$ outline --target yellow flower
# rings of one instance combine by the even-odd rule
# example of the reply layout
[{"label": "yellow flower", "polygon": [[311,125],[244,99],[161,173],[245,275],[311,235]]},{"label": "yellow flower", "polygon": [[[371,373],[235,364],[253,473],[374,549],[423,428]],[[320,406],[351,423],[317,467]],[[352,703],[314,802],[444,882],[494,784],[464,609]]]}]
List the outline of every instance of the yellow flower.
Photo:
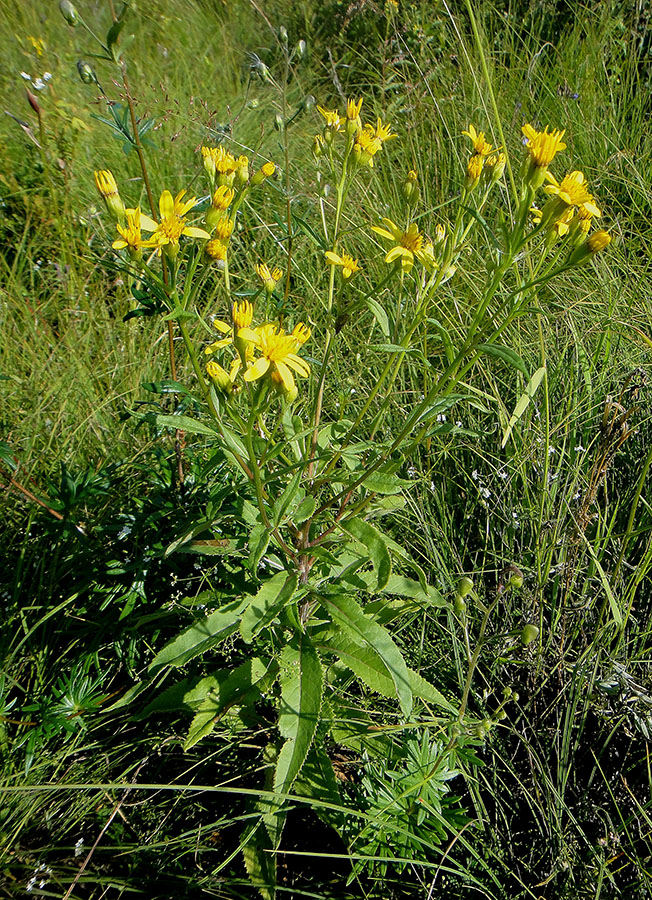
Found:
[{"label": "yellow flower", "polygon": [[266,263],[260,263],[255,265],[256,272],[267,294],[272,294],[277,284],[283,276],[283,271],[276,266],[272,271]]},{"label": "yellow flower", "polygon": [[208,241],[206,247],[206,251],[209,257],[218,264],[218,268],[224,268],[225,263],[227,256],[228,247],[224,242],[218,239],[213,239]]},{"label": "yellow flower", "polygon": [[377,226],[372,226],[372,231],[393,244],[384,259],[388,264],[400,259],[402,270],[408,273],[413,266],[415,257],[422,249],[423,237],[415,223],[411,224],[405,232],[400,228],[389,218],[382,218],[385,228]]},{"label": "yellow flower", "polygon": [[32,46],[38,58],[42,57],[46,47],[44,40],[30,35],[26,38]]},{"label": "yellow flower", "polygon": [[339,255],[331,251],[326,251],[325,256],[329,264],[335,266],[340,266],[342,269],[342,275],[345,281],[362,269],[357,259],[353,259],[349,254],[345,253]]},{"label": "yellow flower", "polygon": [[477,185],[483,170],[485,160],[482,155],[474,154],[469,160],[467,166],[467,170],[465,182],[465,187],[467,191],[472,191]]},{"label": "yellow flower", "polygon": [[565,149],[567,145],[562,141],[565,131],[554,130],[548,134],[548,126],[541,132],[536,131],[531,124],[527,124],[522,127],[522,132],[526,139],[526,145],[533,165],[538,168],[547,168],[553,160],[556,154]]},{"label": "yellow flower", "polygon": [[233,201],[235,194],[234,190],[224,185],[219,185],[213,195],[212,200],[212,206],[216,209],[224,211],[230,206]]},{"label": "yellow flower", "polygon": [[160,248],[167,246],[174,253],[178,250],[179,240],[182,235],[195,238],[210,240],[210,235],[203,229],[191,226],[187,226],[185,216],[196,204],[196,198],[192,197],[184,202],[185,190],[180,191],[174,199],[169,190],[164,190],[161,194],[159,202],[160,220],[158,224],[149,222],[155,226],[153,230],[149,223],[143,223],[142,228],[154,231],[152,238]]},{"label": "yellow flower", "polygon": [[553,228],[558,237],[564,237],[569,231],[570,223],[573,218],[573,207],[569,207],[563,211],[559,217],[553,223]]},{"label": "yellow flower", "polygon": [[[240,341],[242,328],[249,331],[253,318],[254,309],[252,304],[247,300],[234,303],[232,308],[233,326],[226,322],[219,320],[214,320],[212,324],[221,333],[225,335],[225,337],[211,343],[205,350],[206,355],[211,355],[216,351],[225,347],[232,343]],[[237,349],[244,348],[244,344],[240,344]]]},{"label": "yellow flower", "polygon": [[503,175],[506,165],[506,155],[502,153],[493,153],[486,158],[484,171],[489,177],[492,184],[495,184]]},{"label": "yellow flower", "polygon": [[275,163],[270,161],[263,164],[259,170],[254,175],[252,179],[252,185],[256,186],[260,184],[275,173],[277,168]]},{"label": "yellow flower", "polygon": [[327,129],[333,132],[338,132],[344,122],[344,120],[336,110],[328,110],[318,105],[317,108],[318,110],[325,120],[326,126]]},{"label": "yellow flower", "polygon": [[477,132],[473,124],[470,124],[467,131],[463,131],[462,134],[469,137],[471,139],[473,146],[475,155],[485,156],[492,152],[492,145],[486,141],[484,132]]},{"label": "yellow flower", "polygon": [[96,170],[94,173],[95,184],[102,197],[105,198],[115,195],[119,193],[116,181],[111,171],[109,170]]},{"label": "yellow flower", "polygon": [[346,116],[346,120],[347,133],[350,135],[358,131],[362,126],[360,115],[361,106],[363,102],[363,98],[361,98],[357,101],[350,99],[347,100]]},{"label": "yellow flower", "polygon": [[214,224],[215,238],[225,243],[228,241],[233,231],[234,225],[234,221],[227,215],[221,215]]},{"label": "yellow flower", "polygon": [[605,249],[612,240],[608,232],[600,230],[595,232],[589,237],[587,242],[589,251],[593,254]]},{"label": "yellow flower", "polygon": [[113,242],[112,247],[116,250],[121,250],[127,248],[132,256],[140,258],[143,247],[158,247],[157,241],[150,239],[143,239],[141,233],[142,227],[147,227],[148,231],[156,228],[156,223],[147,216],[142,214],[140,208],[125,210],[126,225],[116,224],[117,229],[121,237]]},{"label": "yellow flower", "polygon": [[241,165],[239,160],[238,160],[222,146],[215,148],[202,146],[201,151],[203,157],[204,167],[208,174],[212,184],[217,176],[218,184],[224,184],[231,187],[235,178],[235,174]]},{"label": "yellow flower", "polygon": [[588,192],[584,175],[581,171],[574,171],[569,174],[559,183],[550,172],[546,172],[546,179],[550,182],[544,189],[545,193],[556,197],[565,205],[569,207],[577,206],[596,217],[602,216],[600,210],[595,203],[592,195]]},{"label": "yellow flower", "polygon": [[209,376],[220,390],[228,395],[233,394],[235,378],[240,368],[240,359],[235,359],[232,365],[229,373],[219,364],[213,360],[209,360],[206,366],[206,370]]},{"label": "yellow flower", "polygon": [[368,123],[362,129],[358,131],[353,149],[357,160],[360,165],[366,165],[373,167],[373,158],[382,148],[384,142],[398,136],[391,132],[391,124],[383,125],[382,120],[378,117],[376,128]]},{"label": "yellow flower", "polygon": [[281,387],[290,401],[296,398],[297,390],[293,375],[293,371],[303,378],[310,374],[310,365],[296,353],[310,335],[310,330],[301,322],[294,330],[292,334],[288,334],[273,324],[266,324],[254,330],[244,328],[241,335],[252,343],[260,355],[244,373],[244,380],[250,382],[259,379],[268,374],[273,382]]}]

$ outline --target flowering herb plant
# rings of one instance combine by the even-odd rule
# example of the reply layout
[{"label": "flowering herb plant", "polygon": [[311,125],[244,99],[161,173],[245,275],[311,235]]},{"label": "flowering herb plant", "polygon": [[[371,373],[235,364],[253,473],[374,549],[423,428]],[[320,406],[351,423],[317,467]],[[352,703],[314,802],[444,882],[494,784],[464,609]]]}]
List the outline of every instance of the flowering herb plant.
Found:
[{"label": "flowering herb plant", "polygon": [[[274,161],[230,151],[224,144],[200,147],[204,199],[164,187],[156,205],[143,167],[149,212],[138,202],[127,205],[113,173],[99,168],[94,179],[116,231],[106,254],[121,268],[134,296],[150,300],[131,314],[159,313],[181,337],[191,369],[190,392],[201,415],[157,414],[155,424],[202,437],[230,463],[244,498],[240,514],[250,536],[242,563],[249,589],[217,591],[207,599],[208,610],[155,655],[146,678],[130,696],[201,656],[209,667],[206,676],[188,685],[181,703],[195,711],[185,743],[188,748],[208,736],[222,717],[236,718],[265,699],[275,707],[275,726],[265,754],[269,778],[243,842],[250,877],[261,886],[274,883],[273,852],[280,844],[289,796],[314,789],[319,771],[323,801],[340,800],[329,749],[333,742],[367,748],[375,729],[371,717],[352,708],[344,689],[368,690],[394,703],[395,727],[411,730],[426,722],[442,735],[433,770],[455,773],[459,756],[489,729],[466,712],[476,655],[469,648],[467,682],[457,703],[407,665],[395,626],[418,611],[443,611],[466,630],[466,600],[474,588],[463,578],[452,604],[443,598],[424,570],[379,523],[399,508],[412,482],[399,474],[438,433],[443,414],[470,399],[467,380],[479,358],[488,354],[516,367],[528,380],[525,396],[529,401],[545,377],[545,366],[530,375],[520,357],[499,342],[511,323],[533,307],[539,287],[569,268],[586,263],[609,244],[609,233],[592,227],[601,214],[581,171],[559,176],[558,157],[565,149],[564,132],[523,125],[520,170],[515,174],[507,147],[494,147],[472,123],[463,134],[472,144],[447,221],[419,214],[418,175],[409,170],[402,183],[403,206],[393,216],[374,217],[366,237],[360,229],[355,249],[347,224],[359,216],[355,187],[375,174],[397,133],[379,116],[365,122],[362,97],[340,110],[317,106],[320,128],[314,138],[311,165],[335,187],[332,201],[320,197],[320,303],[313,306],[291,291],[294,258],[281,240],[277,259],[258,260],[238,229],[243,210],[253,209],[278,172]],[[373,388],[350,404],[350,416],[336,404],[330,382],[349,364],[341,336],[354,313],[369,328],[369,349],[360,345],[360,366],[367,351],[385,360]],[[475,308],[458,311],[463,329],[452,334],[436,311],[449,302],[470,251],[483,245],[487,269]],[[403,368],[411,357],[422,367],[422,398],[404,402],[401,428],[385,427]],[[169,551],[187,547],[205,531],[231,550],[227,526],[217,514],[189,527]],[[216,649],[228,640],[241,642],[243,662],[233,670],[215,666]],[[376,283],[368,276],[381,240],[384,275]],[[250,278],[247,297],[233,289],[234,258],[240,283]],[[521,404],[504,431],[505,444],[526,407]],[[282,291],[284,317],[269,315]],[[109,35],[107,56],[123,66]],[[142,157],[137,127],[131,135]],[[179,699],[179,685],[165,692]]]}]

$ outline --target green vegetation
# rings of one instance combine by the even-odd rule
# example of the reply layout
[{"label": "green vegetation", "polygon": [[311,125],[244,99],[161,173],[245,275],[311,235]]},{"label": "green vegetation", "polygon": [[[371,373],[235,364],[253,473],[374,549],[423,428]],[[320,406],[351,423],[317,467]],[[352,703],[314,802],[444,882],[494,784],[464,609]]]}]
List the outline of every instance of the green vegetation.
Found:
[{"label": "green vegetation", "polygon": [[[652,889],[651,667],[652,559],[649,260],[652,145],[648,127],[651,62],[647,11],[620,0],[581,7],[536,0],[480,5],[400,2],[225,4],[222,0],[28,4],[0,2],[6,47],[0,89],[7,114],[0,125],[2,420],[0,467],[5,524],[0,563],[4,626],[0,634],[0,896],[123,897],[506,898],[645,898]],[[537,185],[549,165],[557,179],[581,169],[594,199],[579,196],[537,217],[528,210],[549,200]],[[212,232],[173,236],[171,198],[186,189],[182,224]],[[596,203],[603,215],[585,244],[576,210]],[[143,209],[142,227],[126,235],[122,204]],[[220,168],[202,146],[232,154],[219,200]],[[548,158],[537,169],[534,151],[539,139]]]}]

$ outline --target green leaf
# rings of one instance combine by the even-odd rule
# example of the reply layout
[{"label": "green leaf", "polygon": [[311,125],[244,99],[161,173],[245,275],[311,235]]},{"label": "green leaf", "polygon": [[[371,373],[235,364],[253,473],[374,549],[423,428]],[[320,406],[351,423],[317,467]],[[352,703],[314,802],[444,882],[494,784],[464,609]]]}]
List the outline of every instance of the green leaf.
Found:
[{"label": "green leaf", "polygon": [[308,636],[304,633],[299,633],[292,645],[286,646],[281,656],[281,696],[278,723],[278,729],[285,741],[278,758],[274,779],[274,791],[279,794],[288,794],[305,761],[318,725],[323,692],[323,672],[319,656]]},{"label": "green leaf", "polygon": [[361,519],[354,517],[339,523],[341,528],[363,546],[373,565],[377,576],[377,589],[381,589],[386,585],[391,573],[391,560],[385,538],[378,529],[369,523]]},{"label": "green leaf", "polygon": [[314,513],[316,506],[316,499],[310,495],[303,499],[293,514],[293,518],[296,523],[300,524],[308,520]]},{"label": "green leaf", "polygon": [[515,351],[508,347],[502,345],[488,344],[480,344],[477,349],[482,351],[487,355],[501,360],[507,363],[521,372],[528,378],[529,372],[525,363],[522,359]]},{"label": "green leaf", "polygon": [[277,573],[263,584],[255,596],[247,598],[247,607],[241,618],[240,625],[240,632],[244,640],[248,643],[264,628],[272,622],[292,599],[296,590],[298,580],[296,575],[289,575],[285,570]]},{"label": "green leaf", "polygon": [[181,430],[187,433],[206,435],[216,437],[217,433],[214,429],[195,419],[186,416],[178,415],[164,415],[160,414],[155,416],[156,425],[162,427],[168,427]]},{"label": "green leaf", "polygon": [[273,851],[272,842],[265,828],[258,824],[249,834],[242,839],[242,852],[246,870],[252,885],[257,889],[263,900],[273,900],[276,896],[276,857]]},{"label": "green leaf", "polygon": [[274,504],[272,510],[273,521],[275,526],[279,526],[284,519],[289,508],[297,496],[300,489],[303,473],[302,469],[299,469],[286,487],[282,494]]},{"label": "green leaf", "polygon": [[250,570],[255,574],[257,571],[260,560],[267,549],[270,538],[270,534],[268,529],[263,523],[259,523],[251,530],[248,543],[249,549],[249,555],[247,565]]},{"label": "green leaf", "polygon": [[390,327],[388,317],[383,307],[375,298],[367,297],[364,302],[367,307],[372,313],[383,334],[386,338],[390,338]]},{"label": "green leaf", "polygon": [[247,603],[247,599],[238,599],[227,604],[191,626],[166,645],[155,657],[147,669],[150,674],[155,674],[166,666],[182,666],[195,657],[205,652],[222,641],[237,629],[242,612]]},{"label": "green leaf", "polygon": [[368,490],[372,492],[384,495],[394,495],[411,486],[413,482],[401,478],[395,475],[378,470],[369,475],[364,481],[363,486]]},{"label": "green leaf", "polygon": [[[413,701],[408,670],[402,654],[387,630],[370,618],[353,598],[341,595],[323,595],[321,599],[323,604],[328,610],[335,625],[343,631],[339,636],[335,631],[329,639],[328,643],[339,656],[345,648],[350,647],[350,655],[360,670],[351,669],[373,689],[386,696],[397,696],[402,710],[406,717],[410,715]],[[393,685],[390,694],[387,687],[389,677]],[[359,654],[351,648],[356,646],[364,652]]]},{"label": "green leaf", "polygon": [[546,374],[546,367],[542,366],[534,374],[527,385],[524,393],[517,403],[503,436],[501,447],[504,448],[511,434],[514,427],[525,412],[536,392]]},{"label": "green leaf", "polygon": [[199,690],[203,691],[204,696],[190,726],[184,745],[186,751],[212,732],[218,719],[228,708],[242,703],[253,692],[259,696],[256,686],[267,674],[268,664],[255,657],[244,662],[234,670],[222,670],[205,679],[185,695],[184,702],[188,705],[196,705],[199,701]]}]

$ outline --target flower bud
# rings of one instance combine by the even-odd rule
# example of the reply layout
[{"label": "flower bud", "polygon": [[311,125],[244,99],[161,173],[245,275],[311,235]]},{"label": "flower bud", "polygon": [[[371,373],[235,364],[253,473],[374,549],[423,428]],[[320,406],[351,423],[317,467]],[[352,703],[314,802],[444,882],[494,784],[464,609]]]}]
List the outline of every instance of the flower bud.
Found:
[{"label": "flower bud", "polygon": [[303,108],[305,112],[309,112],[316,104],[316,98],[311,94],[305,97],[303,101]]},{"label": "flower bud", "polygon": [[275,117],[274,124],[274,128],[278,131],[283,131],[285,126],[283,117],[277,113]]},{"label": "flower bud", "polygon": [[238,182],[242,185],[246,184],[249,179],[249,162],[247,156],[241,155],[237,161],[236,177]]},{"label": "flower bud", "polygon": [[510,570],[510,574],[508,583],[510,588],[517,590],[521,588],[523,584],[524,578],[523,573],[516,566],[512,566]]},{"label": "flower bud", "polygon": [[233,384],[229,375],[223,367],[211,359],[206,366],[206,370],[209,376],[217,388],[228,395],[232,394],[233,388]]},{"label": "flower bud", "polygon": [[41,109],[37,99],[35,95],[28,89],[26,89],[26,93],[28,101],[31,107],[36,114],[40,117],[41,113]]},{"label": "flower bud", "polygon": [[466,602],[459,594],[454,598],[453,607],[456,616],[462,621],[464,621],[466,613]]},{"label": "flower bud", "polygon": [[271,177],[276,172],[276,165],[272,162],[267,162],[253,175],[251,183],[254,186],[260,185],[265,179]]},{"label": "flower bud", "polygon": [[569,265],[575,265],[583,262],[596,254],[606,248],[611,241],[611,236],[605,230],[599,230],[590,235],[587,240],[576,247],[569,258]]},{"label": "flower bud", "polygon": [[70,25],[74,27],[79,24],[79,17],[76,8],[70,0],[60,0],[59,7],[61,13],[66,22]]},{"label": "flower bud", "polygon": [[410,170],[407,175],[405,180],[402,185],[402,192],[407,204],[412,205],[416,203],[418,199],[419,191],[417,180],[418,176],[415,170]]},{"label": "flower bud", "polygon": [[99,170],[94,172],[95,184],[105,203],[107,210],[115,221],[123,222],[125,219],[125,206],[120,196],[118,188],[114,177],[110,170]]},{"label": "flower bud", "polygon": [[287,30],[285,26],[280,26],[279,31],[279,38],[283,44],[288,44],[288,34]]},{"label": "flower bud", "polygon": [[305,40],[301,39],[296,46],[296,50],[295,51],[297,56],[301,58],[305,55],[307,45]]},{"label": "flower bud", "polygon": [[96,79],[93,68],[85,61],[81,59],[76,63],[79,76],[82,82],[87,84],[95,83]]},{"label": "flower bud", "polygon": [[[525,647],[537,639],[539,635],[539,629],[536,625],[528,624],[523,627],[520,636],[521,642]],[[514,699],[515,695],[511,698]]]}]

